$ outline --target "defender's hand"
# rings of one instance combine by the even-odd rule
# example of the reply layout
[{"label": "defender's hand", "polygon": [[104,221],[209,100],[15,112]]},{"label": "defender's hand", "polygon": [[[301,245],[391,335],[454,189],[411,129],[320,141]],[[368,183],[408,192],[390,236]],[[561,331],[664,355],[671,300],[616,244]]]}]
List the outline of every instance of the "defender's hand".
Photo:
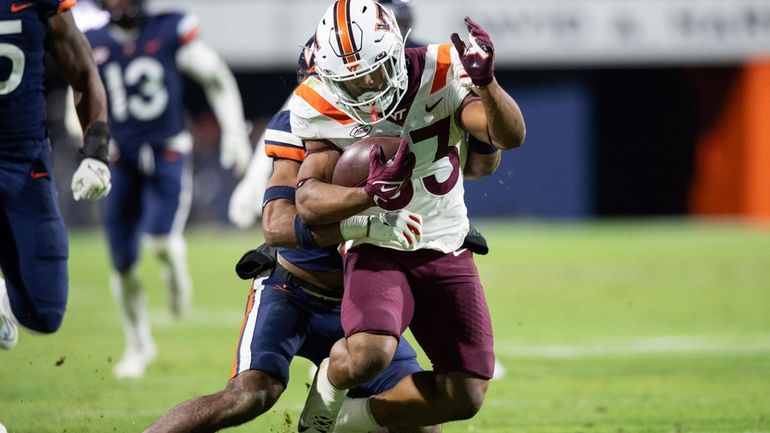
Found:
[{"label": "defender's hand", "polygon": [[239,260],[235,267],[236,273],[240,279],[248,280],[263,277],[270,275],[275,267],[276,263],[276,249],[263,243],[255,249],[247,251]]},{"label": "defender's hand", "polygon": [[474,86],[485,86],[491,83],[494,78],[494,46],[487,32],[480,27],[477,23],[468,17],[465,17],[465,23],[469,32],[469,46],[463,41],[457,33],[452,33],[451,39],[460,57],[463,66]]},{"label": "defender's hand", "polygon": [[220,163],[223,168],[228,169],[233,168],[235,174],[239,177],[245,173],[251,158],[252,152],[251,144],[248,137],[245,133],[241,134],[233,133],[224,133],[220,145]]},{"label": "defender's hand", "polygon": [[105,163],[93,158],[84,158],[73,176],[71,186],[74,198],[77,202],[82,199],[89,200],[97,200],[106,196],[112,187],[110,181],[111,177],[109,169]]},{"label": "defender's hand", "polygon": [[384,152],[381,146],[377,145],[372,146],[369,157],[369,175],[364,190],[378,207],[399,196],[404,183],[410,179],[416,162],[414,154],[409,151],[409,140],[405,138],[400,141],[399,147],[392,161],[386,161]]}]

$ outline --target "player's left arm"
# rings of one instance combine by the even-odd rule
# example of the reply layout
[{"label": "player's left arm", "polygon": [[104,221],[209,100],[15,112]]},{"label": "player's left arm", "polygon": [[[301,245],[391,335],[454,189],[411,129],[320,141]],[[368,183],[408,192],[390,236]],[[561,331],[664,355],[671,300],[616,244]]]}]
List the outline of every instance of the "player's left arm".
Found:
[{"label": "player's left arm", "polygon": [[73,88],[75,105],[84,135],[84,142],[81,152],[84,158],[73,177],[71,186],[75,200],[85,199],[90,200],[99,199],[107,195],[111,188],[109,167],[107,168],[110,133],[107,121],[107,107],[105,91],[92,55],[90,44],[77,27],[70,11],[66,10],[56,14],[49,18],[50,31],[45,42],[47,51],[51,54],[65,81]]},{"label": "player's left arm", "polygon": [[498,167],[501,161],[501,151],[496,147],[490,145],[478,139],[469,133],[467,138],[468,144],[468,150],[466,162],[463,168],[463,175],[464,179],[476,179],[493,174]]},{"label": "player's left arm", "polygon": [[177,51],[176,62],[181,71],[197,82],[202,86],[219,123],[222,132],[220,158],[221,165],[226,168],[234,167],[236,173],[240,175],[244,173],[249,163],[252,150],[244,117],[241,96],[234,76],[222,58],[207,44],[195,36],[197,32],[197,23],[193,17],[188,15],[180,22],[178,32],[183,44]]},{"label": "player's left arm", "polygon": [[466,17],[465,22],[470,33],[468,46],[455,32],[451,38],[467,76],[473,87],[473,91],[479,98],[464,105],[459,116],[460,126],[476,138],[496,148],[506,150],[518,147],[523,143],[526,133],[523,116],[517,103],[499,84],[494,76],[494,47],[488,34],[472,20]]}]

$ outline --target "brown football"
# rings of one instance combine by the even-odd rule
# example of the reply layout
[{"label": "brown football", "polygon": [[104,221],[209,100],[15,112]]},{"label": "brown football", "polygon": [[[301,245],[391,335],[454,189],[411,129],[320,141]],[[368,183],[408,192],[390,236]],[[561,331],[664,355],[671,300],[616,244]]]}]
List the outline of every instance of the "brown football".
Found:
[{"label": "brown football", "polygon": [[355,186],[363,186],[368,178],[369,164],[369,156],[372,145],[379,144],[382,148],[387,159],[392,158],[397,151],[400,141],[400,137],[390,136],[374,136],[367,137],[355,143],[343,152],[334,169],[332,180],[333,184],[350,187]]}]

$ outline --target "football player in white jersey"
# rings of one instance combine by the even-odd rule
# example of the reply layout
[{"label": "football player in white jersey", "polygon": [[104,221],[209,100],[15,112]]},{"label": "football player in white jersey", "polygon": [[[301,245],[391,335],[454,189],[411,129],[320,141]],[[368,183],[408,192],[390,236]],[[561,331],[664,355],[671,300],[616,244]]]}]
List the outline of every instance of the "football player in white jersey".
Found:
[{"label": "football player in white jersey", "polygon": [[[465,18],[470,35],[467,46],[457,34],[452,35],[453,45],[430,45],[426,48],[404,49],[402,37],[389,11],[371,0],[338,0],[326,11],[316,31],[315,53],[317,78],[311,78],[298,87],[290,103],[292,131],[304,141],[308,154],[300,169],[297,193],[297,210],[306,224],[324,224],[371,211],[373,206],[388,210],[406,209],[423,217],[423,235],[409,247],[364,239],[351,243],[345,256],[345,290],[341,316],[346,337],[338,342],[318,372],[299,422],[300,431],[327,432],[368,431],[377,426],[429,425],[473,417],[480,408],[494,365],[490,316],[471,253],[461,247],[468,229],[461,170],[468,151],[466,132],[483,142],[489,152],[520,147],[525,135],[524,120],[516,103],[494,79],[494,48],[488,34],[469,18]],[[387,392],[369,399],[348,399],[342,407],[346,390],[374,376],[389,362],[401,334],[408,326],[433,363],[433,371],[414,374]],[[400,135],[406,139],[391,163],[384,161],[376,145],[371,153],[369,176],[364,187],[343,187],[328,182],[341,152],[363,136]]]}]

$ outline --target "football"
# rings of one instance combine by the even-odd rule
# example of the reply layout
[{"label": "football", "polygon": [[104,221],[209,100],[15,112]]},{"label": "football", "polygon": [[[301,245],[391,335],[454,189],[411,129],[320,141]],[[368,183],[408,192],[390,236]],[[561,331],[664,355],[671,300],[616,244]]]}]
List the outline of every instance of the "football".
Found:
[{"label": "football", "polygon": [[391,159],[397,151],[401,138],[394,136],[371,136],[360,140],[345,150],[336,164],[332,178],[332,183],[338,185],[351,187],[364,185],[369,173],[369,156],[372,145],[379,144],[382,148],[387,159]]}]

